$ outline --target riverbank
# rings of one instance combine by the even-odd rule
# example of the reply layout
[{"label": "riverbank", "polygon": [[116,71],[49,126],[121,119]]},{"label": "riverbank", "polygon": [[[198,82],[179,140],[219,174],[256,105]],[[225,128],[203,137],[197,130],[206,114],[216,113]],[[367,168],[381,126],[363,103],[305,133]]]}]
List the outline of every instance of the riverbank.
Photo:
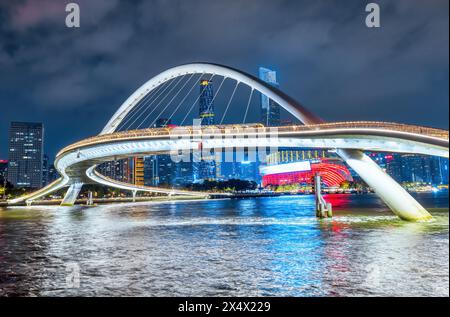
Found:
[{"label": "riverbank", "polygon": [[[93,204],[96,205],[110,204],[119,203],[142,202],[165,202],[185,200],[197,200],[206,199],[202,196],[170,196],[172,197],[164,196],[160,196],[156,197],[136,197],[135,201],[132,197],[122,198],[103,198],[93,199]],[[60,205],[63,199],[55,199],[53,200],[39,200],[33,201],[32,206],[51,206]],[[86,205],[87,199],[79,199],[75,201],[75,205]],[[4,202],[0,202],[0,207],[6,207],[11,206]],[[25,203],[13,205],[16,206],[25,206]]]}]

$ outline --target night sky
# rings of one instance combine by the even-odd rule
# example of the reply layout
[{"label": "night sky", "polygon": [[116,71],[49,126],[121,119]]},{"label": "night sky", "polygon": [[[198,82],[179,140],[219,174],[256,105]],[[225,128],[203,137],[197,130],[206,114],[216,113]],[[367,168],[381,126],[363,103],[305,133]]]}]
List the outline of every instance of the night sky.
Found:
[{"label": "night sky", "polygon": [[[259,66],[267,66],[278,71],[280,88],[328,121],[356,120],[382,120],[424,125],[448,129],[449,101],[449,0],[411,0],[377,1],[381,8],[381,29],[370,29],[365,26],[365,5],[372,1],[350,0],[343,1],[257,0],[147,0],[143,1],[97,0],[76,0],[81,8],[81,28],[71,30],[65,26],[65,4],[71,1],[55,0],[0,0],[0,158],[7,158],[7,132],[10,120],[44,122],[46,131],[46,152],[53,158],[57,150],[77,140],[99,133],[108,120],[126,98],[145,81],[172,66],[195,61],[206,61],[228,65],[256,75]],[[253,113],[255,122],[260,117]]]}]

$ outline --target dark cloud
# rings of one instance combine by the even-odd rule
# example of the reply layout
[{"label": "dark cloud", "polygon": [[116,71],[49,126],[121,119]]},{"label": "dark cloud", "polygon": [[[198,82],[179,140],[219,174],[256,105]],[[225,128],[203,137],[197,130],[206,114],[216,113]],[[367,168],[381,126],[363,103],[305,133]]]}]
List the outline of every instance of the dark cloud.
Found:
[{"label": "dark cloud", "polygon": [[78,0],[81,10],[81,29],[66,29],[64,6],[70,1],[54,0],[32,0],[14,1],[0,0],[0,101],[2,112],[0,119],[0,156],[5,156],[7,126],[11,120],[43,121],[47,128],[48,151],[53,155],[57,149],[73,141],[98,132],[121,103],[143,82],[169,67],[192,61],[209,61],[233,66],[255,74],[258,66],[264,65],[278,69],[282,89],[328,120],[364,119],[398,121],[448,128],[448,57],[449,49],[448,0],[419,1],[415,0],[378,1],[382,10],[382,28],[370,30],[364,26],[366,1],[232,0],[149,0],[143,1],[97,0]]}]

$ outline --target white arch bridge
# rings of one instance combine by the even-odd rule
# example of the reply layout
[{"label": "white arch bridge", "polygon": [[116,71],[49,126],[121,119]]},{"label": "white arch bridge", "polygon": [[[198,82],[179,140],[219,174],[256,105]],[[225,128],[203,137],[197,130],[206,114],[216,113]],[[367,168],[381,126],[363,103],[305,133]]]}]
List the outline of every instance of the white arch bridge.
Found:
[{"label": "white arch bridge", "polygon": [[[192,150],[198,148],[200,142],[203,149],[258,147],[300,147],[333,149],[379,196],[394,213],[404,220],[426,220],[432,216],[412,196],[388,175],[362,151],[374,151],[423,154],[449,158],[449,131],[438,129],[386,122],[347,122],[327,123],[310,112],[297,102],[276,88],[248,74],[229,67],[207,63],[193,63],[172,68],[149,80],[128,98],[116,112],[98,136],[86,139],[66,147],[57,154],[55,166],[61,175],[60,179],[36,192],[9,201],[10,204],[29,203],[64,187],[70,187],[62,203],[69,206],[74,203],[83,184],[98,183],[113,187],[133,191],[145,191],[171,194],[208,196],[208,193],[140,186],[116,181],[102,175],[95,170],[96,166],[104,162],[128,157],[167,153],[182,150]],[[235,81],[236,87],[242,84],[251,88],[251,94],[256,91],[268,97],[301,121],[302,125],[292,125],[279,127],[275,129],[256,124],[246,124],[207,126],[196,128],[151,128],[116,132],[117,130],[149,96],[157,94],[170,87],[164,84],[186,76],[192,78],[194,74],[218,76]],[[171,89],[177,91],[175,84]]]}]

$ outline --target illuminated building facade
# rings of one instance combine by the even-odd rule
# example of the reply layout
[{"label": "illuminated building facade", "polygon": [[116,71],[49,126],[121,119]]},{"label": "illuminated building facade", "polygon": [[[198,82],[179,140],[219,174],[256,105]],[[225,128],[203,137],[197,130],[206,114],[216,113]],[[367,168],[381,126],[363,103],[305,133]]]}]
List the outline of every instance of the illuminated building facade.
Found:
[{"label": "illuminated building facade", "polygon": [[15,187],[41,188],[43,180],[43,155],[44,133],[44,128],[42,123],[12,122],[9,131],[9,156],[8,179]]},{"label": "illuminated building facade", "polygon": [[127,183],[131,183],[133,180],[133,159],[120,159],[122,160],[111,161],[100,164],[96,169],[103,175],[114,180]]},{"label": "illuminated building facade", "polygon": [[[214,102],[214,93],[213,82],[209,80],[202,79],[200,82],[199,111],[199,115],[201,122],[201,126],[208,125],[214,125],[215,121]],[[206,157],[204,156],[202,162],[193,162],[193,176],[194,182],[200,182],[204,180],[213,180],[217,179],[216,164],[214,160],[215,156],[212,150]]]},{"label": "illuminated building facade", "polygon": [[[267,96],[262,94],[261,97],[261,123],[267,126],[279,126],[281,121],[280,116],[280,106],[275,102]],[[259,79],[275,87],[279,87],[277,80],[277,75],[276,71],[271,70],[267,68],[261,67],[259,69]]]},{"label": "illuminated building facade", "polygon": [[337,187],[346,181],[353,181],[353,178],[349,170],[340,159],[330,154],[328,151],[315,149],[310,150],[280,149],[280,151],[268,155],[266,161],[268,165],[260,167],[260,172],[262,176],[262,184],[264,187],[268,186],[293,185],[291,184],[312,185],[314,174],[319,173],[322,177],[323,183],[329,187]]},{"label": "illuminated building facade", "polygon": [[134,158],[133,159],[133,183],[138,186],[144,186],[144,158],[142,157],[136,157]]},{"label": "illuminated building facade", "polygon": [[[149,186],[164,186],[166,187],[172,185],[174,180],[176,165],[168,154],[162,154],[160,155],[156,155],[146,156],[143,163],[144,165],[144,185]],[[159,118],[156,122],[154,126],[156,128],[171,127],[171,120],[167,118]]]},{"label": "illuminated building facade", "polygon": [[304,161],[261,167],[261,171],[264,187],[271,185],[274,186],[298,184],[305,185],[312,185],[314,176],[317,172],[321,175],[323,183],[328,187],[339,187],[344,181],[352,181],[353,179],[350,172],[344,164],[338,159],[318,159],[320,160]]},{"label": "illuminated building facade", "polygon": [[209,80],[204,80],[200,80],[200,87],[199,110],[199,116],[201,120],[201,125],[213,125],[215,121],[214,104],[214,95],[213,82]]},{"label": "illuminated building facade", "polygon": [[2,186],[4,182],[7,178],[8,162],[7,160],[0,160],[0,187]]}]

